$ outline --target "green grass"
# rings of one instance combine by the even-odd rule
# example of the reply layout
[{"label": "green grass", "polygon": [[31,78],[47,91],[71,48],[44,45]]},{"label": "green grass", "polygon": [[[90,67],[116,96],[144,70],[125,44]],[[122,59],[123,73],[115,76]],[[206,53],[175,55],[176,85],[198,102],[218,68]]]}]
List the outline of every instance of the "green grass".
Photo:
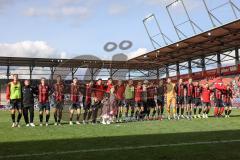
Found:
[{"label": "green grass", "polygon": [[[173,146],[150,148],[127,149],[121,150],[96,151],[90,152],[80,152],[61,154],[56,154],[67,151],[74,151],[107,148],[116,148],[130,146],[143,146],[167,144],[216,141],[223,140],[240,140],[240,110],[233,110],[233,117],[228,119],[222,118],[196,119],[192,121],[183,120],[177,121],[150,121],[115,124],[107,126],[99,125],[78,125],[71,126],[67,125],[59,126],[40,127],[30,128],[25,127],[17,128],[11,128],[11,124],[9,112],[5,111],[0,111],[0,158],[5,159],[15,159],[32,160],[45,159],[49,160],[58,159],[70,159],[68,160],[80,159],[139,159],[149,160],[156,159],[173,159],[171,160],[180,159],[217,159],[221,160],[226,159],[232,159],[230,160],[240,159],[240,142],[213,144],[202,144],[182,146]],[[45,155],[36,155],[25,157],[12,157],[7,158],[2,156],[29,154],[37,154],[45,152],[51,152],[51,154]],[[38,120],[37,113],[35,117],[36,123]]]}]

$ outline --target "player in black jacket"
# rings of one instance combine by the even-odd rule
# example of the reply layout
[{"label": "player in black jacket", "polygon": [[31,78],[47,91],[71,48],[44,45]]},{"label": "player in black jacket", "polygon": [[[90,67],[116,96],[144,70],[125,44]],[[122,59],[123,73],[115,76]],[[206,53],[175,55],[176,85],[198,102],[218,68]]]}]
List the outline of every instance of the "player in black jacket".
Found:
[{"label": "player in black jacket", "polygon": [[[23,113],[25,122],[27,127],[32,126],[30,127],[34,127],[35,126],[33,122],[34,116],[34,95],[36,95],[37,91],[38,90],[30,85],[30,81],[29,80],[25,80],[24,82],[24,86],[22,91],[23,93]],[[28,112],[30,115],[30,122],[29,124],[29,119]]]}]

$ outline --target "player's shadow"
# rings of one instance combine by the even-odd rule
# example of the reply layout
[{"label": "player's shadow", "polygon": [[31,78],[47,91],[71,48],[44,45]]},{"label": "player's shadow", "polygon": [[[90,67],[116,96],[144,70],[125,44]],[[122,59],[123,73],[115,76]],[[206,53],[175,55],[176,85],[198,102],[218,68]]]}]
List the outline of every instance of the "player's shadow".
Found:
[{"label": "player's shadow", "polygon": [[[147,134],[148,130],[146,127],[146,135],[108,136],[85,138],[83,137],[88,137],[89,132],[84,136],[77,139],[75,138],[50,140],[36,140],[20,142],[8,142],[0,143],[0,158],[5,159],[17,159],[32,160],[45,159],[49,160],[58,159],[68,159],[66,160],[81,159],[83,160],[88,159],[112,159],[116,160],[121,159],[133,159],[142,160],[140,159],[148,160],[157,159],[155,160],[164,159],[172,159],[170,160],[181,159],[199,160],[206,159],[231,159],[236,160],[240,158],[240,141],[234,142],[217,143],[222,140],[240,140],[240,130],[213,131],[211,132],[194,132],[176,133],[154,134]],[[18,155],[19,153],[23,157],[11,157],[7,158],[1,156],[8,155]],[[164,146],[155,146],[158,145],[163,145],[166,144],[174,144],[176,145]],[[111,135],[111,131],[107,129],[106,135]],[[203,144],[198,142],[206,142],[209,144]],[[77,133],[72,133],[66,132],[66,134],[75,134]],[[94,149],[101,149],[97,151]],[[123,147],[130,147],[131,148],[125,148]],[[115,151],[114,148],[118,148]],[[50,152],[50,154],[45,154]]]}]

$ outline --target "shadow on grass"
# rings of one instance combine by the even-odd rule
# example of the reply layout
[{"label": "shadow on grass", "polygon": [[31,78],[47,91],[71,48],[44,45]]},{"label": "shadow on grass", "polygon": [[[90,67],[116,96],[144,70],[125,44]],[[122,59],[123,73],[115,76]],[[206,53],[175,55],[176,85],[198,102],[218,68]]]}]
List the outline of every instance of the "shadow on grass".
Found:
[{"label": "shadow on grass", "polygon": [[[139,135],[129,136],[103,137],[76,139],[66,139],[48,140],[36,141],[14,142],[9,142],[0,143],[0,159],[52,159],[90,159],[139,159],[137,160],[144,159],[192,159],[196,160],[201,159],[232,159],[230,160],[240,159],[240,142],[225,143],[203,144],[180,146],[146,147],[135,149],[134,146],[145,146],[167,144],[192,143],[193,142],[207,142],[225,140],[240,140],[240,130],[229,130],[227,131],[201,132],[182,133],[160,134]],[[127,147],[129,146],[134,147],[130,149],[87,152],[80,152],[61,154],[56,154],[59,153],[69,151],[74,151],[94,149]],[[19,157],[14,157],[8,158],[3,156],[7,155],[44,153],[47,152],[53,152],[50,154]]]}]

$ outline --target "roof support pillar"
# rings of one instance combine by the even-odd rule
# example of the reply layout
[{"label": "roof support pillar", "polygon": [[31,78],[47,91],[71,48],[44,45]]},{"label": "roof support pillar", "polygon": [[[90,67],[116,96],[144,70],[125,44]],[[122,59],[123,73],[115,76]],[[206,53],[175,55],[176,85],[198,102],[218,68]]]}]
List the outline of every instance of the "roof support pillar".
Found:
[{"label": "roof support pillar", "polygon": [[73,80],[76,72],[77,72],[78,68],[71,68],[71,76]]},{"label": "roof support pillar", "polygon": [[129,68],[128,74],[128,78],[130,81],[131,77],[131,73],[130,75],[131,70]]},{"label": "roof support pillar", "polygon": [[205,57],[202,57],[201,60],[202,73],[203,72],[207,71],[206,70],[205,59]]},{"label": "roof support pillar", "polygon": [[94,73],[93,68],[90,68],[90,75],[91,73],[90,77],[91,81],[93,81],[94,75]]},{"label": "roof support pillar", "polygon": [[237,46],[235,49],[235,64],[238,65],[239,63],[239,48]]},{"label": "roof support pillar", "polygon": [[167,64],[165,68],[166,72],[166,78],[169,78],[169,68]]},{"label": "roof support pillar", "polygon": [[176,64],[176,74],[179,79],[180,76],[180,69],[178,61]]},{"label": "roof support pillar", "polygon": [[156,72],[157,74],[157,80],[161,79],[160,78],[160,74],[159,69],[158,67],[156,71],[158,72]]},{"label": "roof support pillar", "polygon": [[29,66],[29,70],[30,74],[29,77],[30,75],[30,80],[32,80],[32,74],[34,67],[33,66]]},{"label": "roof support pillar", "polygon": [[7,70],[6,77],[7,75],[7,80],[9,80],[10,74],[10,67],[11,66],[7,65]]},{"label": "roof support pillar", "polygon": [[188,73],[190,77],[192,74],[192,67],[191,60],[188,60]]},{"label": "roof support pillar", "polygon": [[110,75],[111,80],[113,75],[113,70],[111,65],[110,68],[110,74],[109,72]]},{"label": "roof support pillar", "polygon": [[55,72],[54,67],[50,67],[51,73],[50,77],[51,83],[53,83],[53,79],[54,73]]},{"label": "roof support pillar", "polygon": [[219,69],[222,65],[221,62],[221,55],[219,51],[217,54],[217,66]]},{"label": "roof support pillar", "polygon": [[221,66],[222,68],[221,59],[221,54],[219,51],[217,54],[217,71],[218,75],[221,75]]}]

